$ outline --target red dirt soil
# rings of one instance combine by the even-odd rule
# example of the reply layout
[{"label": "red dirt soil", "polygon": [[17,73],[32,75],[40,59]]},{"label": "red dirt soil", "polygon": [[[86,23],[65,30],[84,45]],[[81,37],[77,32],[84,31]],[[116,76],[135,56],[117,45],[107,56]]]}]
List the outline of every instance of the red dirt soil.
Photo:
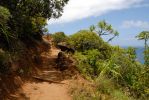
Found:
[{"label": "red dirt soil", "polygon": [[[25,82],[20,90],[15,93],[16,94],[11,96],[13,97],[17,97],[16,98],[15,100],[72,100],[72,98],[68,92],[69,88],[68,90],[69,82],[71,81],[67,80],[62,80],[64,81],[59,81],[59,83],[52,83],[41,81],[43,82],[31,81]],[[43,71],[44,75],[46,74],[48,74],[44,72],[52,71],[50,72],[54,73],[53,71],[57,72],[55,73],[54,75],[53,73],[54,77],[55,75],[56,74],[56,78],[54,81],[56,80],[56,81],[60,79],[57,79],[61,77],[61,74],[57,74],[60,73],[56,70],[54,70],[55,65],[54,67],[55,62],[54,64],[53,62],[53,65],[50,65],[50,68],[45,67],[45,70],[42,70],[41,74]],[[57,49],[52,47],[49,53],[43,54],[47,57],[52,60],[53,60],[55,59],[60,51]],[[49,74],[51,75],[51,73],[48,73]],[[54,61],[50,61],[52,62]],[[45,63],[47,63],[46,61]]]}]

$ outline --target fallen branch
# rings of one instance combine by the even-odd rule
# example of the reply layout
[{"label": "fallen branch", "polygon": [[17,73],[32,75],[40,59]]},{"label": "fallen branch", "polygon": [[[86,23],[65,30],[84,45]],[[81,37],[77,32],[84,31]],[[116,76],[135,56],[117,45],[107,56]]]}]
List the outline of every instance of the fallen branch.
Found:
[{"label": "fallen branch", "polygon": [[64,84],[66,83],[62,83],[60,82],[47,79],[44,79],[40,77],[35,76],[31,76],[35,79],[37,79],[37,80],[46,82],[51,83]]}]

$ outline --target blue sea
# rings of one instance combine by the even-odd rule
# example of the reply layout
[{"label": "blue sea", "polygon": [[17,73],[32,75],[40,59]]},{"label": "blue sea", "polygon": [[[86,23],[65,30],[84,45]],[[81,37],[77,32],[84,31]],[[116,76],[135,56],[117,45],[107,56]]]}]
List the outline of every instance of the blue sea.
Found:
[{"label": "blue sea", "polygon": [[143,56],[144,47],[136,47],[137,60],[141,62],[142,63],[144,63],[144,54]]},{"label": "blue sea", "polygon": [[[143,56],[144,47],[133,47],[136,48],[137,61],[141,62],[143,65],[144,61],[144,54]],[[127,47],[122,47],[125,48],[129,48]]]}]

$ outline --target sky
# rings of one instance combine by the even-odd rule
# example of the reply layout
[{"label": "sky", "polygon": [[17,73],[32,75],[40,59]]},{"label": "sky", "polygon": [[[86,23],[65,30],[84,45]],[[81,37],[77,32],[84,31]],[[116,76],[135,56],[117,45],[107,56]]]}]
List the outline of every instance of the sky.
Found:
[{"label": "sky", "polygon": [[[144,46],[144,42],[140,41],[135,38],[136,35],[143,31],[149,31],[149,0],[69,0],[68,4],[64,7],[64,9],[63,13],[61,17],[57,19],[52,19],[48,20],[48,24],[47,27],[49,31],[49,33],[62,32],[63,32],[68,35],[74,34],[80,30],[87,29],[92,25],[96,25],[99,21],[105,20],[108,23],[112,25],[114,29],[118,31],[120,33],[119,36],[114,39],[110,44],[114,45],[118,45],[123,47],[127,46],[131,46],[136,47]],[[108,37],[103,37],[105,40],[109,37],[107,36]]]}]

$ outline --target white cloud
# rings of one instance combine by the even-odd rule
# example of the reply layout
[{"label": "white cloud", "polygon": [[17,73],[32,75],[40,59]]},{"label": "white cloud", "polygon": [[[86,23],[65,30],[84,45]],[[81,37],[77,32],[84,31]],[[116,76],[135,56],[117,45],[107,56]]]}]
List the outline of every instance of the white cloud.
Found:
[{"label": "white cloud", "polygon": [[48,24],[63,23],[71,22],[74,21],[86,18],[93,16],[99,16],[110,11],[115,10],[119,10],[127,8],[132,7],[132,5],[139,4],[144,0],[70,0],[66,6],[64,8],[64,12],[62,16],[58,19],[50,19],[52,20],[48,21]]},{"label": "white cloud", "polygon": [[122,26],[124,28],[138,28],[149,29],[149,22],[138,20],[126,20],[128,21],[123,21]]}]

